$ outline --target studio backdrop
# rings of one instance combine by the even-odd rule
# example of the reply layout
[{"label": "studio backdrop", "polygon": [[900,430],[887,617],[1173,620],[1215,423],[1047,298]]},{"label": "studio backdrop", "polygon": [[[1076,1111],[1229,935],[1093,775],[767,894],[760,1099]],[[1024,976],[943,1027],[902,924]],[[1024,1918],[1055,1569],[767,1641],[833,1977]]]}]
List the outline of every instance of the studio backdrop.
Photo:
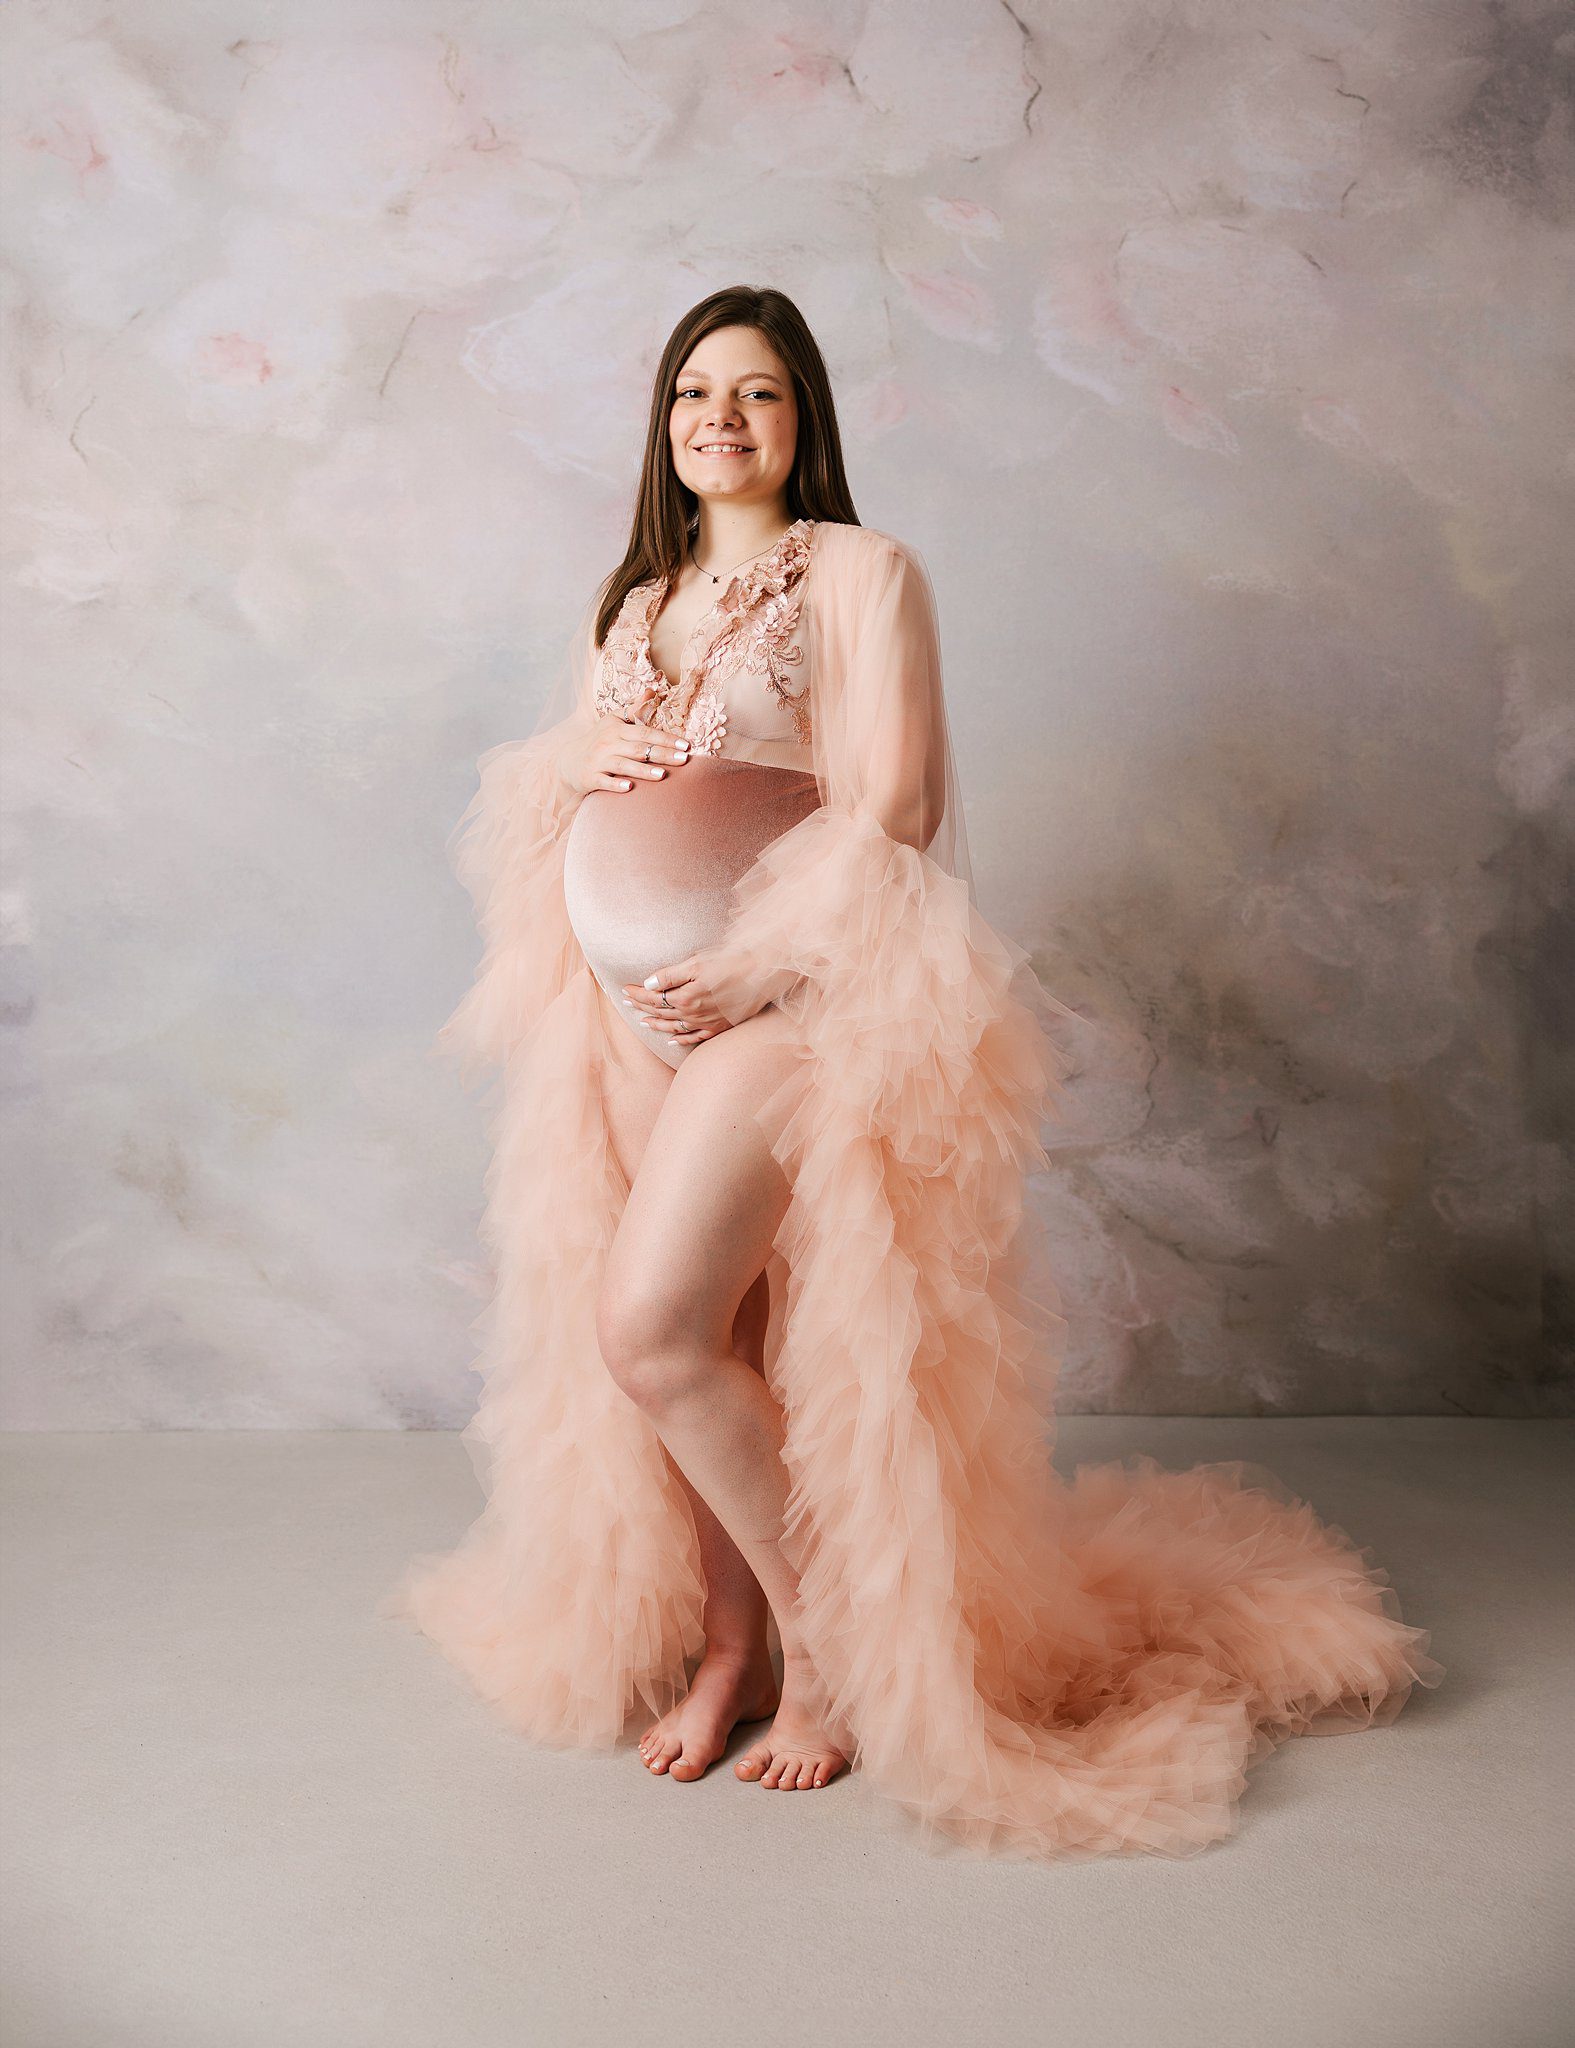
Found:
[{"label": "studio backdrop", "polygon": [[723,284],[776,285],[795,298],[827,351],[860,519],[918,546],[933,576],[981,905],[1086,1022],[1035,1203],[1050,1227],[1069,1332],[1061,1412],[1548,1414],[1567,1411],[1570,1088],[1568,565],[1570,406],[1568,17],[1534,5],[1391,8],[1121,0],[835,0],[783,9],[647,0],[443,7],[434,0],[164,0],[152,9],[34,1],[12,9],[9,107],[4,973],[7,1424],[24,1428],[457,1427],[473,1410],[486,1114],[431,1043],[471,979],[477,939],[444,849],[487,747],[527,732],[592,586],[623,552],[652,362],[678,313]]}]

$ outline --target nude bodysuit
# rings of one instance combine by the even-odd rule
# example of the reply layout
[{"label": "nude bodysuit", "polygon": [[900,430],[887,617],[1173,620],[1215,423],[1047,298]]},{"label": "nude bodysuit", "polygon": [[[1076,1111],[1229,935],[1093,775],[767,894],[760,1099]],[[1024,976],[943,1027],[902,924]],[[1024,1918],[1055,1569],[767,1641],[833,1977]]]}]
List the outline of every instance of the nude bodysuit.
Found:
[{"label": "nude bodysuit", "polygon": [[600,652],[595,680],[596,710],[630,712],[648,688],[659,692],[643,716],[659,733],[689,737],[692,757],[659,779],[637,779],[629,791],[594,790],[583,796],[565,846],[563,885],[568,918],[588,963],[617,1011],[656,1053],[676,1068],[694,1048],[674,1045],[668,1033],[643,1029],[622,988],[719,941],[727,922],[730,889],[766,845],[818,807],[801,612],[815,523],[801,518],[754,564],[732,581],[684,642],[676,684],[652,663],[648,634],[668,588],[659,576],[630,590]]}]

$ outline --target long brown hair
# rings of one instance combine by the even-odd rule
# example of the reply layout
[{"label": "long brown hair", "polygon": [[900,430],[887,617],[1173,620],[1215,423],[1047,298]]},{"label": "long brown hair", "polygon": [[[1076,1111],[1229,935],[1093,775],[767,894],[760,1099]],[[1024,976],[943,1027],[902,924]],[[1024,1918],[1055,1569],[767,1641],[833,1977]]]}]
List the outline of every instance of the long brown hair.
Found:
[{"label": "long brown hair", "polygon": [[653,383],[644,458],[627,553],[606,584],[597,612],[595,640],[600,647],[630,588],[653,577],[676,577],[698,525],[698,499],[674,472],[669,442],[669,424],[677,375],[692,349],[713,330],[734,325],[757,329],[771,345],[792,378],[798,421],[795,457],[786,492],[790,517],[859,524],[847,481],[830,383],[821,351],[796,304],[779,290],[734,286],[709,295],[681,317],[667,341]]}]

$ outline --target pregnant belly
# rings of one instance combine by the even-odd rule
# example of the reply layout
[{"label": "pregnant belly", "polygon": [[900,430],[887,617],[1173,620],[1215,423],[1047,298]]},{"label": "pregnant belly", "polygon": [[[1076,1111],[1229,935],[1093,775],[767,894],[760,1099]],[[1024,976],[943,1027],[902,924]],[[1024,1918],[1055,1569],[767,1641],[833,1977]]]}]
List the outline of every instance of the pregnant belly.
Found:
[{"label": "pregnant belly", "polygon": [[637,781],[629,791],[592,791],[579,803],[565,847],[564,888],[568,919],[589,966],[630,1027],[671,1065],[678,1066],[691,1048],[672,1046],[664,1033],[643,1030],[621,988],[719,941],[726,926],[732,886],[767,845],[819,806],[816,778],[809,772],[702,754],[655,781]]}]

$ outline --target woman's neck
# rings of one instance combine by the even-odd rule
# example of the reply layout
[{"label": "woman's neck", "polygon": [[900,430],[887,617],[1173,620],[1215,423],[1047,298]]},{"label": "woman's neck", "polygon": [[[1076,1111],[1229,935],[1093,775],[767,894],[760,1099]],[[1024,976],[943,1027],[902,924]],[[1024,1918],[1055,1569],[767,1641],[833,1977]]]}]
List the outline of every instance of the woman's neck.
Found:
[{"label": "woman's neck", "polygon": [[707,572],[725,577],[737,566],[768,550],[792,522],[784,498],[757,504],[714,504],[702,499],[699,508],[699,526],[692,553]]}]

